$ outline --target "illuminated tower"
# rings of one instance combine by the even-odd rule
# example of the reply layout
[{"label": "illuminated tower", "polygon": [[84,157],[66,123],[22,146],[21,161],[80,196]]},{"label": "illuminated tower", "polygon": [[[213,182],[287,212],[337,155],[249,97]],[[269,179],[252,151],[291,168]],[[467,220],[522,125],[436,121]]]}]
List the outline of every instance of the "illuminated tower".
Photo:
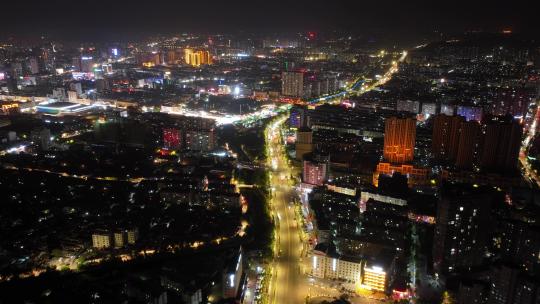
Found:
[{"label": "illuminated tower", "polygon": [[403,163],[412,161],[414,156],[414,150],[416,135],[416,120],[412,118],[400,118],[392,117],[385,120],[384,148],[384,159],[392,163]]}]

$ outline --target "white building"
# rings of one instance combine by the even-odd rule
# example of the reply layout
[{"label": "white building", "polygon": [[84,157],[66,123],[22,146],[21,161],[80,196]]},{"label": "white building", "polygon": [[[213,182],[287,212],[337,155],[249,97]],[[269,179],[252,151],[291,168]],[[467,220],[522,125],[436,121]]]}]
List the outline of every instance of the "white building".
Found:
[{"label": "white building", "polygon": [[355,259],[349,258],[328,256],[324,253],[319,251],[313,251],[311,258],[311,274],[315,277],[329,279],[342,279],[353,283],[360,282],[362,271],[362,261],[359,259]]}]

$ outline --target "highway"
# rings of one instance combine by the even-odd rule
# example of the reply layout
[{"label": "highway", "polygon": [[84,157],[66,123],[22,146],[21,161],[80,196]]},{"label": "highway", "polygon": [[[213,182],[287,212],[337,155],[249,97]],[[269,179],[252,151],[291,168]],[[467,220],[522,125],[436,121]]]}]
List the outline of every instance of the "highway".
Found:
[{"label": "highway", "polygon": [[269,125],[265,132],[268,156],[268,167],[272,168],[270,180],[272,195],[271,204],[274,217],[276,221],[276,232],[275,249],[276,257],[271,270],[273,274],[269,290],[269,303],[286,304],[305,303],[305,298],[308,293],[308,283],[301,270],[301,255],[305,253],[304,244],[300,238],[300,229],[295,218],[294,208],[288,205],[294,196],[292,184],[290,178],[292,173],[292,166],[288,163],[280,136],[281,125],[287,119],[283,117],[276,120]]}]

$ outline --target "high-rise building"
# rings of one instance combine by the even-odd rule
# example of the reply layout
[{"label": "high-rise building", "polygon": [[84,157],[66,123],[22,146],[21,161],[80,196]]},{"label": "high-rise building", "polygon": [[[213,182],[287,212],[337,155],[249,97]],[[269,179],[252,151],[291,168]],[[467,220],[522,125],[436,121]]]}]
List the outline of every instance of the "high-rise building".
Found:
[{"label": "high-rise building", "polygon": [[392,163],[403,163],[412,161],[414,156],[414,150],[416,135],[416,120],[412,118],[400,118],[392,117],[385,120],[384,148],[384,159]]},{"label": "high-rise building", "polygon": [[83,56],[80,58],[81,62],[81,70],[79,71],[83,72],[88,73],[93,71],[94,61],[93,62],[93,57],[89,56]]},{"label": "high-rise building", "polygon": [[448,116],[444,114],[440,114],[434,117],[433,124],[432,151],[433,154],[436,159],[445,160],[455,160],[457,156],[459,144],[461,122],[465,122],[463,116]]},{"label": "high-rise building", "polygon": [[93,247],[96,248],[101,249],[106,248],[110,248],[112,244],[111,235],[108,231],[96,231],[96,232],[92,234],[92,239]]},{"label": "high-rise building", "polygon": [[425,118],[429,118],[431,116],[436,114],[437,109],[437,105],[434,103],[422,103],[422,108],[421,113]]},{"label": "high-rise building", "polygon": [[103,64],[102,66],[102,70],[104,74],[112,74],[113,72],[112,65],[110,64]]},{"label": "high-rise building", "polygon": [[137,240],[139,235],[138,230],[137,228],[131,228],[126,230],[127,242],[127,243],[131,245],[135,244]]},{"label": "high-rise building", "polygon": [[115,230],[113,234],[113,239],[114,247],[116,248],[120,248],[124,246],[126,242],[126,236],[123,230]]},{"label": "high-rise building", "polygon": [[242,247],[237,253],[236,253],[227,261],[222,274],[222,282],[223,296],[226,298],[235,298],[239,293],[239,289],[242,288],[242,277],[244,273],[244,268],[243,263],[244,263]]},{"label": "high-rise building", "polygon": [[39,66],[38,59],[35,57],[33,57],[29,59],[29,69],[31,74],[38,74],[39,72]]},{"label": "high-rise building", "polygon": [[212,151],[215,147],[215,138],[214,129],[208,130],[191,130],[185,132],[185,140],[186,148],[190,150],[203,151]]},{"label": "high-rise building", "polygon": [[534,91],[521,88],[511,87],[513,88],[501,88],[497,90],[497,93],[491,106],[490,109],[491,114],[496,115],[509,115],[516,117],[523,117],[526,113],[529,105],[534,98]]},{"label": "high-rise building", "polygon": [[96,82],[96,89],[99,94],[107,92],[111,90],[111,80],[108,78],[103,78],[101,79],[96,79],[95,84]]},{"label": "high-rise building", "polygon": [[167,52],[167,56],[166,63],[168,64],[172,64],[176,63],[176,51],[174,50],[170,50]]},{"label": "high-rise building", "polygon": [[190,63],[191,61],[191,57],[193,53],[193,50],[188,48],[187,48],[185,49],[184,50],[184,62],[187,64],[192,64]]},{"label": "high-rise building", "polygon": [[474,120],[478,122],[482,122],[483,111],[481,107],[471,106],[458,106],[457,109],[457,115],[464,116],[467,121],[471,121]]},{"label": "high-rise building", "polygon": [[180,130],[171,128],[166,128],[168,129],[163,129],[163,140],[164,148],[173,150],[178,149],[181,147],[181,137]]},{"label": "high-rise building", "polygon": [[456,167],[468,170],[472,169],[474,164],[477,157],[479,142],[481,133],[480,125],[477,121],[473,120],[473,121],[464,122],[461,124],[458,148],[456,156]]},{"label": "high-rise building", "polygon": [[363,285],[368,286],[370,290],[382,292],[386,291],[387,278],[387,274],[382,267],[373,265],[366,265],[363,270],[362,283]]},{"label": "high-rise building", "polygon": [[197,67],[203,65],[208,65],[213,64],[213,60],[212,57],[208,51],[204,50],[194,50],[187,48],[185,49],[184,50],[184,62],[189,65]]},{"label": "high-rise building", "polygon": [[33,130],[30,135],[32,142],[42,150],[47,151],[51,146],[51,133],[49,129],[45,128],[40,128]]},{"label": "high-rise building", "polygon": [[64,88],[54,88],[52,92],[52,97],[61,101],[66,99],[67,96],[66,91]]},{"label": "high-rise building", "polygon": [[329,166],[328,159],[325,159],[325,157],[315,157],[314,158],[312,154],[303,161],[303,182],[309,184],[314,185],[321,186],[328,180],[329,174]]},{"label": "high-rise building", "polygon": [[13,78],[18,78],[22,76],[23,76],[23,65],[19,62],[12,62],[10,66],[10,74],[12,77]]},{"label": "high-rise building", "polygon": [[485,123],[484,130],[484,136],[482,152],[480,159],[480,165],[482,169],[501,171],[506,172],[515,170],[517,166],[519,151],[523,133],[521,125],[510,116],[494,116],[488,118]]},{"label": "high-rise building", "polygon": [[304,73],[300,72],[282,72],[282,95],[286,96],[297,97],[302,97],[304,93]]},{"label": "high-rise building", "polygon": [[310,128],[306,127],[302,127],[297,130],[295,147],[296,153],[296,159],[298,160],[302,160],[304,156],[305,155],[312,152],[313,150],[313,132]]},{"label": "high-rise building", "polygon": [[491,287],[487,303],[492,304],[536,304],[538,299],[539,286],[538,282],[531,278],[522,274],[519,268],[509,265],[496,265],[491,270],[490,276],[491,280]]},{"label": "high-rise building", "polygon": [[492,187],[481,187],[464,184],[451,184],[447,183],[442,186],[437,209],[437,215],[433,249],[434,268],[438,271],[449,273],[470,268],[481,264],[485,255],[485,247],[490,237],[489,233],[492,227],[490,223],[492,194]]},{"label": "high-rise building", "polygon": [[453,116],[455,113],[455,106],[446,104],[442,104],[441,107],[440,112],[441,114],[445,114],[451,116]]},{"label": "high-rise building", "polygon": [[79,95],[83,95],[82,86],[80,82],[75,82],[77,83],[70,83],[70,90],[74,91]]},{"label": "high-rise building", "polygon": [[416,114],[420,113],[420,103],[419,101],[405,100],[398,100],[396,104],[396,111],[399,112],[407,112],[411,113]]},{"label": "high-rise building", "polygon": [[310,126],[307,122],[307,108],[295,106],[291,108],[289,119],[289,126],[292,128],[299,128],[303,126]]},{"label": "high-rise building", "polygon": [[67,90],[68,100],[68,101],[72,102],[76,102],[78,99],[78,95],[76,91],[69,90],[68,92]]},{"label": "high-rise building", "polygon": [[502,259],[518,266],[524,271],[534,275],[540,268],[540,261],[537,254],[540,252],[540,227],[518,220],[507,219],[509,220],[502,220],[498,226],[500,231],[500,254]]},{"label": "high-rise building", "polygon": [[372,178],[372,182],[374,186],[378,187],[379,185],[380,175],[386,175],[391,176],[395,173],[399,173],[403,175],[407,176],[408,184],[410,186],[420,185],[424,185],[428,184],[429,180],[429,172],[428,168],[416,167],[410,164],[394,164],[387,162],[380,162],[377,166]]}]

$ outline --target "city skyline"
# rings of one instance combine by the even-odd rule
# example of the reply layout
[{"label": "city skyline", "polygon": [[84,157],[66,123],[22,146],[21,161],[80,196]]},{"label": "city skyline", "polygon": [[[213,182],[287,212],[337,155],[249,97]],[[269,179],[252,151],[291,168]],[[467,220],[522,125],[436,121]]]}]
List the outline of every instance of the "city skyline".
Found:
[{"label": "city skyline", "polygon": [[59,0],[2,3],[0,23],[0,303],[292,304],[539,304],[540,300],[540,46],[537,12],[525,0],[500,4],[486,1],[441,3],[424,1],[234,1],[78,2]]},{"label": "city skyline", "polygon": [[270,34],[276,29],[290,31],[313,31],[344,30],[353,33],[372,35],[381,33],[396,38],[403,36],[418,38],[436,33],[451,34],[466,31],[494,31],[511,30],[533,36],[539,33],[540,27],[534,20],[531,9],[527,11],[528,1],[514,1],[503,4],[481,1],[470,2],[462,1],[439,5],[426,1],[414,1],[354,2],[341,0],[336,2],[318,1],[251,1],[243,0],[231,2],[215,1],[208,1],[204,4],[193,2],[176,2],[164,1],[153,3],[140,3],[133,5],[126,1],[109,2],[100,0],[80,6],[64,0],[50,1],[11,2],[3,4],[6,12],[21,10],[25,12],[23,15],[5,14],[0,23],[0,33],[5,34],[23,33],[29,36],[52,35],[71,40],[84,39],[122,39],[127,35],[136,38],[142,35],[155,35],[188,31],[217,32],[243,31],[247,33],[254,32],[266,32]]}]

